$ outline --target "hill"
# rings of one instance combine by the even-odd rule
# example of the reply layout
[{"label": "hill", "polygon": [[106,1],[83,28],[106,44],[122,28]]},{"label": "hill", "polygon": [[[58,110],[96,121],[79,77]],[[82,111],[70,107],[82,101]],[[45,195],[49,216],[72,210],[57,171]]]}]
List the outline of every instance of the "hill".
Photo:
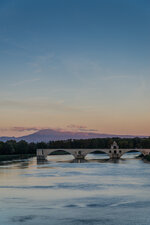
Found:
[{"label": "hill", "polygon": [[[42,142],[40,141],[46,142],[60,140],[77,139],[82,139],[99,138],[110,138],[114,137],[127,138],[133,138],[137,136],[131,135],[121,135],[109,134],[105,134],[90,132],[77,132],[65,131],[61,131],[50,129],[43,129],[45,130],[40,130],[32,134],[24,136],[18,137],[0,137],[0,141],[6,142],[8,140],[14,140],[18,141],[23,140],[27,141],[28,143],[33,142],[37,143],[38,142]],[[140,138],[145,137],[143,136],[139,136]]]}]

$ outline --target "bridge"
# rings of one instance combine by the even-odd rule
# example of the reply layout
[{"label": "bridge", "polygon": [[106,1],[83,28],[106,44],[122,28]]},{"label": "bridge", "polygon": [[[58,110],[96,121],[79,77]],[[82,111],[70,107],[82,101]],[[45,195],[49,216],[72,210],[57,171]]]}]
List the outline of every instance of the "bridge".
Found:
[{"label": "bridge", "polygon": [[42,161],[47,159],[47,156],[55,152],[60,151],[60,150],[69,154],[73,155],[75,159],[85,159],[86,155],[91,153],[99,151],[100,152],[106,153],[109,157],[111,159],[117,159],[121,158],[122,155],[128,152],[135,151],[135,152],[139,152],[145,156],[148,155],[150,155],[150,149],[120,149],[117,143],[114,141],[110,148],[111,149],[61,149],[63,148],[55,149],[37,149],[37,160],[38,160]]}]

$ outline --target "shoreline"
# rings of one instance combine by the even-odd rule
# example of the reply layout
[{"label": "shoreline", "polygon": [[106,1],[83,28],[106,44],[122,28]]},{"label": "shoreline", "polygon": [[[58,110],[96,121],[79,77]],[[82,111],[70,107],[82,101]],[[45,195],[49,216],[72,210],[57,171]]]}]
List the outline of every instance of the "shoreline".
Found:
[{"label": "shoreline", "polygon": [[32,157],[36,156],[34,155],[36,154],[27,154],[19,155],[21,154],[17,154],[15,155],[0,155],[0,162],[8,161],[20,159],[26,159]]}]

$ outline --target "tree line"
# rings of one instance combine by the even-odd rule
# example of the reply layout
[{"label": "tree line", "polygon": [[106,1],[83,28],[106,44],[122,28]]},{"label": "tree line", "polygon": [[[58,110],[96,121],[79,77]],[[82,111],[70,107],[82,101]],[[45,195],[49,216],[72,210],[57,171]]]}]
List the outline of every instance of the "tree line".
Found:
[{"label": "tree line", "polygon": [[26,141],[22,140],[18,142],[11,140],[4,142],[0,142],[0,155],[8,155],[21,154],[19,155],[28,154],[36,154],[36,149],[47,148],[53,149],[66,148],[66,149],[73,148],[73,149],[80,148],[96,148],[98,149],[107,148],[109,149],[114,140],[115,141],[116,141],[120,148],[128,148],[132,149],[139,148],[145,148],[150,149],[150,137],[148,138],[104,138],[84,139],[79,140],[73,139],[57,141],[50,141],[47,143],[43,142],[35,143],[27,143]]}]

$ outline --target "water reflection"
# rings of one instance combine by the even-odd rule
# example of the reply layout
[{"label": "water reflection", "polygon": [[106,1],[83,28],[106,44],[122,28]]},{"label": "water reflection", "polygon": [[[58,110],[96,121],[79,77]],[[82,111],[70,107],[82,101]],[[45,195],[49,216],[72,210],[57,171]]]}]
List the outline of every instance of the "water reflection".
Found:
[{"label": "water reflection", "polygon": [[14,162],[10,164],[4,164],[0,166],[0,224],[5,225],[19,225],[23,224],[38,225],[45,225],[49,224],[58,225],[81,225],[85,224],[96,225],[114,225],[118,224],[125,225],[148,225],[150,222],[149,210],[150,212],[150,196],[149,192],[150,184],[150,164],[146,164],[140,159],[136,158],[136,153],[128,153],[125,158],[117,160],[111,160],[102,155],[90,155],[84,160],[74,160],[69,155],[57,156],[49,156],[48,161],[37,163],[36,158]]},{"label": "water reflection", "polygon": [[88,163],[92,162],[99,163],[104,163],[108,162],[113,163],[121,163],[125,161],[126,160],[139,158],[142,159],[139,157],[140,153],[138,152],[130,152],[125,154],[119,159],[110,159],[107,154],[104,153],[100,154],[89,154],[84,158],[86,159],[75,159],[70,155],[54,155],[48,156],[46,161],[40,162],[40,161],[37,163],[41,163],[56,162],[61,163],[59,162],[74,163]]},{"label": "water reflection", "polygon": [[75,163],[85,163],[89,161],[85,159],[84,159],[75,159],[70,162]]}]

